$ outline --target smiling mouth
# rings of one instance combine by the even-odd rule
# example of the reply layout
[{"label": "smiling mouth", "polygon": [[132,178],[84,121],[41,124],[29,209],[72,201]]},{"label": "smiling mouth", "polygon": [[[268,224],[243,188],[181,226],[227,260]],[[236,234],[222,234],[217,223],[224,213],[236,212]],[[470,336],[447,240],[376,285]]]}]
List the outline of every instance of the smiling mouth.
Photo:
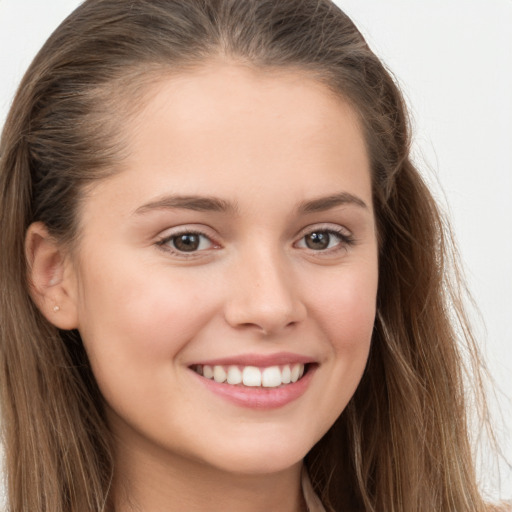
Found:
[{"label": "smiling mouth", "polygon": [[228,365],[194,365],[190,368],[198,374],[205,378],[221,384],[227,384],[233,386],[253,388],[280,388],[298,382],[308,371],[310,364],[295,363],[293,364],[278,365],[265,367]]}]

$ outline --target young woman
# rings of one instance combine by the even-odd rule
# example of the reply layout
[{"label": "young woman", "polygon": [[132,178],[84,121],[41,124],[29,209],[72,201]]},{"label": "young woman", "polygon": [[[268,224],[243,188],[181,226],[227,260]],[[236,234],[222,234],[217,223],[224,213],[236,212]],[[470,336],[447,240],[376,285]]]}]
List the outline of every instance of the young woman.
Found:
[{"label": "young woman", "polygon": [[478,492],[468,437],[461,351],[470,351],[478,381],[478,354],[467,326],[455,283],[449,281],[450,241],[433,199],[409,159],[409,134],[405,109],[397,87],[350,20],[329,0],[132,0],[87,0],[53,34],[26,73],[7,120],[0,145],[1,317],[0,381],[9,511],[285,511],[489,511]]}]

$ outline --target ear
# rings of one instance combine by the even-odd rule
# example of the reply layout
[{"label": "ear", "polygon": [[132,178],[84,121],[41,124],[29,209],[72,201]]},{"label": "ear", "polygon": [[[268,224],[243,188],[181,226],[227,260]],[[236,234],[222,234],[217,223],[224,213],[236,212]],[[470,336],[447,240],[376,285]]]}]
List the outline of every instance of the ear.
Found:
[{"label": "ear", "polygon": [[31,296],[39,309],[49,322],[61,329],[68,330],[77,328],[78,321],[77,308],[77,283],[75,271],[65,248],[52,237],[43,223],[37,222],[30,225],[25,240],[25,251],[28,264],[28,276]]}]

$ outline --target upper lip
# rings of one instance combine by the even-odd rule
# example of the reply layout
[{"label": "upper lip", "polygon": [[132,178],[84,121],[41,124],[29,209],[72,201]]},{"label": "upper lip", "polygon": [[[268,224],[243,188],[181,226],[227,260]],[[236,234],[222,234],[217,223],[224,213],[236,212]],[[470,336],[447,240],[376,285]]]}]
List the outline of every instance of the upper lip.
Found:
[{"label": "upper lip", "polygon": [[195,361],[191,366],[197,365],[222,366],[238,365],[239,366],[247,366],[266,367],[302,363],[300,364],[314,363],[315,361],[312,357],[288,352],[279,352],[281,353],[267,354],[244,354],[233,356],[207,360]]}]

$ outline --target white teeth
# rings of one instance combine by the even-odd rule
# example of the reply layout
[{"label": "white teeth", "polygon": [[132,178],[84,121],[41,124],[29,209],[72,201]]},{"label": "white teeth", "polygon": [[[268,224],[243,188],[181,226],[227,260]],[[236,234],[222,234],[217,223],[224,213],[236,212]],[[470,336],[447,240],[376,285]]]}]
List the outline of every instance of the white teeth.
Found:
[{"label": "white teeth", "polygon": [[282,370],[282,377],[281,375],[282,383],[285,384],[289,384],[291,381],[291,372],[290,365],[285,365]]},{"label": "white teeth", "polygon": [[262,387],[276,387],[280,386],[282,382],[282,378],[280,369],[276,366],[270,367],[264,369],[262,373]]},{"label": "white teeth", "polygon": [[240,384],[242,381],[242,373],[238,367],[236,366],[231,366],[228,368],[227,379],[227,383],[233,385]]},{"label": "white teeth", "polygon": [[261,372],[259,368],[251,366],[246,366],[243,370],[242,375],[243,379],[243,383],[245,386],[256,387],[261,386],[261,382],[262,378]]},{"label": "white teeth", "polygon": [[208,379],[212,379],[214,374],[211,366],[206,365],[204,366],[203,367],[203,376]]},{"label": "white teeth", "polygon": [[216,365],[213,369],[213,377],[215,381],[215,382],[222,383],[226,381],[226,377],[227,377],[226,373],[223,367],[221,366]]},{"label": "white teeth", "polygon": [[295,364],[291,369],[291,382],[294,383],[298,380],[300,376],[300,372],[301,368],[299,368],[303,365]]},{"label": "white teeth", "polygon": [[241,367],[234,365],[226,367],[219,365],[212,366],[208,365],[197,365],[192,367],[196,372],[206,378],[219,383],[226,383],[230,385],[241,385],[249,387],[256,387],[275,388],[284,385],[297,382],[303,376],[305,369],[304,364],[297,364],[292,365],[274,366],[263,368],[252,366]]}]

